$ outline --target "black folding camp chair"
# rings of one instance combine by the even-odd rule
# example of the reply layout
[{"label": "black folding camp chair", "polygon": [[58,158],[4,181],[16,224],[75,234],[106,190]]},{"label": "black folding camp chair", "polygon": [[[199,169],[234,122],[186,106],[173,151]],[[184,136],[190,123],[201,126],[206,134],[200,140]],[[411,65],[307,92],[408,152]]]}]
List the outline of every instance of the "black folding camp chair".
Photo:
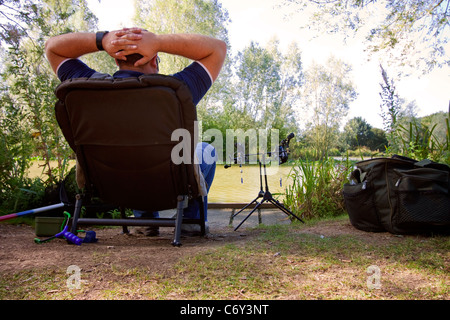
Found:
[{"label": "black folding camp chair", "polygon": [[[175,228],[173,245],[180,246],[181,224],[200,224],[201,234],[205,234],[204,208],[198,181],[198,171],[194,159],[195,147],[197,140],[194,129],[196,117],[196,110],[189,90],[185,84],[174,77],[161,75],[144,75],[137,78],[113,79],[89,79],[83,78],[67,80],[57,87],[55,93],[58,99],[55,107],[56,117],[63,134],[77,156],[77,170],[81,170],[85,178],[83,193],[77,196],[71,230],[75,235],[78,225],[119,225],[127,232],[127,226],[158,226]],[[121,219],[97,219],[80,217],[83,201],[95,195],[107,203],[111,203],[121,208]],[[125,208],[132,209],[158,211],[177,208],[177,212],[174,218],[143,219],[124,216]],[[188,200],[196,198],[200,201],[200,219],[183,219],[183,209],[187,207]],[[176,130],[182,130],[182,139],[178,138],[173,140],[172,135]],[[183,143],[182,156],[173,151],[179,149],[179,143]],[[172,161],[172,154],[186,161]]]}]

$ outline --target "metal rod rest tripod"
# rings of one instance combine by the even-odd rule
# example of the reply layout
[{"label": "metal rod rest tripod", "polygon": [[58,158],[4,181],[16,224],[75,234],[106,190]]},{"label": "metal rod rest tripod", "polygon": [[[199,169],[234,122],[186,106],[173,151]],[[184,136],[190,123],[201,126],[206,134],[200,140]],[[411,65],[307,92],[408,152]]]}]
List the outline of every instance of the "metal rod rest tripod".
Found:
[{"label": "metal rod rest tripod", "polygon": [[[260,190],[257,197],[231,217],[234,218],[248,207],[254,203],[257,203],[253,209],[241,222],[234,230],[235,232],[261,205],[265,202],[270,202],[276,207],[289,216],[292,216],[303,223],[305,222],[302,220],[281,204],[280,202],[273,198],[268,186],[267,178],[265,160],[263,167],[264,167],[265,187],[265,192],[263,189],[261,164],[260,160],[258,160],[260,172]],[[259,203],[258,198],[263,198]]]}]

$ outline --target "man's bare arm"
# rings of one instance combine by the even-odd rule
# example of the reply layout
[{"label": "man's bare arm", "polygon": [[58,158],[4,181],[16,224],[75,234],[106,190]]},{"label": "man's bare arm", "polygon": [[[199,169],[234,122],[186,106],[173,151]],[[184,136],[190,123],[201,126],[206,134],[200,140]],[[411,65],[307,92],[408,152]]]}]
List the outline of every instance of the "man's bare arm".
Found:
[{"label": "man's bare arm", "polygon": [[[72,58],[78,58],[86,54],[87,54],[99,51],[96,45],[96,34],[91,32],[78,32],[74,33],[69,33],[56,36],[51,38],[46,41],[45,48],[47,58],[55,74],[58,67],[64,60]],[[119,31],[112,31],[105,35],[102,42],[103,47],[110,56],[120,59],[125,59],[122,57],[115,57],[115,53],[119,50],[128,49],[136,49],[136,45],[127,43],[117,46],[111,45],[111,41],[119,38],[115,34]],[[133,35],[127,36],[132,39],[140,39],[142,36],[138,34]]]},{"label": "man's bare arm", "polygon": [[[214,80],[217,78],[225,60],[227,50],[226,43],[220,40],[211,37],[198,34],[163,34],[159,35],[138,29],[130,29],[117,34],[121,38],[112,41],[112,45],[122,46],[127,44],[132,45],[136,45],[137,49],[124,50],[116,53],[115,57],[119,58],[132,53],[139,53],[144,57],[136,62],[136,66],[142,65],[150,61],[159,52],[182,56],[192,60],[200,62],[209,72]],[[143,35],[141,40],[131,39],[135,33]]]}]

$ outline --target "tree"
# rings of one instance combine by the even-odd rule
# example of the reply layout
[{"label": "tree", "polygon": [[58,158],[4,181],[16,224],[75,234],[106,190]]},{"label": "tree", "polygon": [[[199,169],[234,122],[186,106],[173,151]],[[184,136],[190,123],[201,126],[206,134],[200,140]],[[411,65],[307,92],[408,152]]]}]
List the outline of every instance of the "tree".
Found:
[{"label": "tree", "polygon": [[344,132],[343,134],[344,138],[344,142],[348,145],[349,148],[353,150],[359,147],[365,146],[369,148],[369,146],[374,134],[372,130],[372,126],[361,117],[357,117],[348,121],[344,128]]},{"label": "tree", "polygon": [[[288,131],[296,127],[294,113],[290,105],[295,103],[298,98],[297,93],[302,75],[300,52],[297,46],[293,45],[285,56],[278,51],[278,41],[274,40],[266,48],[262,48],[256,43],[252,43],[234,57],[229,53],[219,77],[210,90],[197,107],[198,118],[202,121],[202,128],[204,132],[210,129],[220,130],[225,138],[227,129],[241,129],[245,131],[249,129],[275,128],[280,130],[280,137],[287,135]],[[222,39],[228,43],[228,32],[227,27],[229,20],[228,13],[217,0],[186,0],[180,1],[140,0],[136,3],[139,8],[135,24],[157,33],[200,33]],[[170,74],[177,72],[188,65],[191,62],[184,58],[161,54],[161,73]]]},{"label": "tree", "polygon": [[[96,20],[89,10],[85,1],[55,0],[42,0],[32,2],[26,1],[7,1],[8,9],[17,14],[8,16],[10,27],[5,29],[3,39],[9,50],[4,54],[4,67],[1,77],[1,110],[0,117],[4,141],[4,151],[12,159],[22,159],[21,171],[25,170],[31,156],[39,156],[45,160],[45,171],[49,184],[63,177],[67,169],[66,160],[73,154],[61,133],[54,117],[54,89],[59,83],[49,65],[45,60],[44,49],[45,40],[50,36],[76,29],[86,31],[95,29]],[[50,165],[50,160],[57,160],[58,166],[55,171]],[[28,22],[26,29],[22,26],[24,22]],[[14,142],[17,137],[21,138],[20,142]],[[5,2],[0,3],[4,6]]]},{"label": "tree", "polygon": [[261,48],[256,42],[252,42],[243,51],[238,53],[237,59],[238,65],[237,74],[238,82],[235,87],[237,96],[239,97],[237,102],[238,106],[244,113],[248,113],[252,119],[254,119],[265,127],[271,126],[273,121],[271,110],[274,105],[274,101],[279,100],[281,75],[280,77],[280,64],[270,52],[265,48]]},{"label": "tree", "polygon": [[27,35],[27,26],[39,17],[40,7],[41,3],[34,3],[34,1],[28,0],[19,1],[15,0],[2,0],[0,3],[0,43],[9,44],[18,43],[23,36]]},{"label": "tree", "polygon": [[325,66],[315,63],[305,72],[305,83],[303,89],[303,109],[310,114],[310,121],[308,125],[309,129],[307,133],[308,139],[316,151],[319,158],[323,158],[327,156],[328,151],[335,146],[341,121],[347,114],[349,107],[349,103],[355,99],[357,95],[350,77],[351,67],[340,60],[330,56]]},{"label": "tree", "polygon": [[[309,28],[315,27],[320,30],[324,29],[328,32],[333,33],[343,32],[347,37],[350,33],[357,34],[363,34],[369,43],[368,48],[371,53],[377,52],[390,56],[390,60],[402,65],[409,65],[416,69],[418,64],[424,72],[428,72],[437,66],[450,65],[450,59],[444,47],[448,41],[449,33],[450,0],[388,0],[384,1],[370,0],[324,0],[320,1],[312,0],[286,0],[285,5],[290,6],[292,10],[299,10],[304,16],[304,12],[313,12],[305,25]],[[395,52],[400,52],[400,55],[395,55]]]},{"label": "tree", "polygon": [[231,127],[245,129],[266,129],[271,142],[270,131],[274,129],[278,130],[279,138],[284,138],[291,132],[296,132],[298,128],[295,117],[294,106],[298,103],[303,74],[300,49],[293,43],[285,54],[281,53],[278,48],[279,43],[278,39],[272,39],[264,48],[254,41],[238,53],[235,62],[236,74],[234,78],[230,96],[232,100],[226,99],[227,110],[230,114],[228,119],[232,120]]},{"label": "tree", "polygon": [[[177,33],[198,33],[211,36],[222,40],[229,44],[227,25],[230,21],[228,13],[217,0],[137,0],[135,4],[137,9],[135,19],[136,25],[158,34]],[[219,76],[212,87],[200,102],[197,107],[198,118],[203,122],[203,129],[206,130],[212,127],[216,126],[216,121],[217,113],[222,113],[224,107],[222,102],[228,94],[230,86],[229,80],[232,73],[231,69],[230,58],[227,57],[223,67]],[[161,53],[160,72],[164,74],[173,74],[183,69],[191,63],[188,59],[172,55]]]},{"label": "tree", "polygon": [[[227,12],[217,0],[184,0],[180,1],[172,0],[136,0],[136,15],[135,20],[138,25],[151,31],[158,34],[173,33],[199,33],[218,38],[229,44],[228,31],[226,27],[230,20]],[[172,74],[181,70],[191,62],[188,59],[171,55],[161,54],[162,63],[160,68],[162,73]]]},{"label": "tree", "polygon": [[[279,41],[273,41],[271,45],[269,42],[269,49],[271,53],[280,65],[280,79],[279,92],[277,96],[279,101],[275,105],[272,112],[273,116],[273,126],[277,128],[286,128],[288,131],[297,130],[299,126],[295,117],[295,110],[298,105],[301,98],[301,89],[304,80],[303,65],[301,55],[301,51],[296,42],[292,42],[289,46],[286,53],[282,54],[278,49]],[[284,137],[284,131],[282,135]]]},{"label": "tree", "polygon": [[376,150],[385,151],[388,146],[388,140],[387,140],[385,131],[381,129],[377,128],[373,128],[371,129],[372,133],[372,138],[369,142],[368,147],[372,150]]}]

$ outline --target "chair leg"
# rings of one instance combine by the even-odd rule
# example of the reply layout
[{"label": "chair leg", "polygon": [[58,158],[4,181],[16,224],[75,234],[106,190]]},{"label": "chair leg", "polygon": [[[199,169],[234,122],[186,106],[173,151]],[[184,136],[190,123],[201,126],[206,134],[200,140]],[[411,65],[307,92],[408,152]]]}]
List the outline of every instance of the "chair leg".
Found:
[{"label": "chair leg", "polygon": [[82,197],[79,193],[78,195],[77,193],[76,198],[74,213],[74,216],[72,220],[72,222],[71,233],[75,235],[77,234],[77,228],[78,220],[80,217],[82,206]]},{"label": "chair leg", "polygon": [[[121,218],[124,219],[128,218],[126,216],[125,209],[124,207],[120,207]],[[128,227],[125,225],[122,226],[123,232],[124,234],[128,234],[130,233]]]},{"label": "chair leg", "polygon": [[181,227],[183,218],[183,214],[184,208],[188,206],[187,205],[188,197],[186,196],[178,196],[177,211],[175,223],[175,230],[174,235],[175,233],[174,239],[172,243],[173,246],[181,246],[180,238],[181,236]]},{"label": "chair leg", "polygon": [[203,237],[206,233],[205,218],[205,210],[203,198],[204,197],[200,196],[199,199],[200,216],[200,220],[201,234]]}]

